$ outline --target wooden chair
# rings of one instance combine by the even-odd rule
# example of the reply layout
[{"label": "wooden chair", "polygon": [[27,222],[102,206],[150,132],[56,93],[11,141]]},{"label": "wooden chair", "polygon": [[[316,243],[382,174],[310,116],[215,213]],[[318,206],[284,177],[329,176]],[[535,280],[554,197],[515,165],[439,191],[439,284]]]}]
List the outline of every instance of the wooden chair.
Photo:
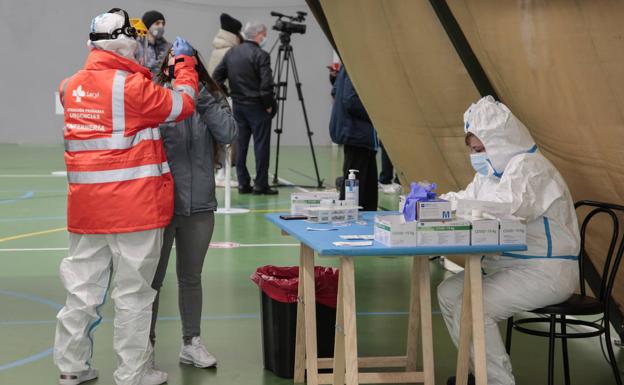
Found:
[{"label": "wooden chair", "polygon": [[[579,256],[580,280],[580,294],[573,294],[569,299],[562,303],[534,310],[530,312],[543,316],[514,320],[512,316],[508,319],[507,326],[506,348],[508,353],[511,353],[512,330],[532,335],[549,338],[548,379],[548,385],[554,385],[554,354],[555,340],[560,338],[562,344],[565,384],[570,385],[569,362],[567,344],[567,340],[574,338],[605,337],[608,356],[617,385],[622,385],[622,381],[612,345],[609,322],[611,310],[614,306],[611,295],[624,250],[624,238],[616,249],[620,228],[619,220],[617,214],[624,214],[624,206],[590,201],[580,201],[575,204],[575,208],[584,207],[591,207],[590,211],[585,217],[580,228],[581,238],[581,244]],[[611,219],[611,227],[612,233],[602,272],[600,285],[597,297],[587,296],[585,284],[585,267],[590,263],[586,250],[588,224],[599,214],[604,214]],[[602,319],[598,321],[587,321],[566,317],[583,316],[602,315]],[[567,325],[577,325],[592,329],[590,331],[572,332],[567,329]],[[537,326],[542,325],[548,325],[548,331],[538,330],[527,325]],[[556,324],[560,324],[560,333],[556,332]]]}]

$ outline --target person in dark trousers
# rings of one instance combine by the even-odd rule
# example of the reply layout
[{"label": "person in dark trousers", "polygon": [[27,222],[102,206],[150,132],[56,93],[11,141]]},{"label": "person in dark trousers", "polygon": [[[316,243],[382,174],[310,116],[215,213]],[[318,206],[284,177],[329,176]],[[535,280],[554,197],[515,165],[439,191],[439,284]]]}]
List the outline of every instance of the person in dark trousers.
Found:
[{"label": "person in dark trousers", "polygon": [[[349,169],[359,170],[357,177],[359,181],[359,203],[365,211],[376,211],[378,202],[378,174],[376,156],[379,144],[376,132],[368,115],[343,65],[338,74],[331,93],[335,98],[330,121],[330,136],[335,143],[344,145],[343,178],[347,178]],[[341,193],[341,199],[344,199],[344,182],[339,186]]]},{"label": "person in dark trousers", "polygon": [[384,147],[382,142],[380,142],[381,162],[381,171],[379,175],[379,184],[380,190],[386,193],[396,193],[401,191],[401,186],[398,177],[394,172],[394,167],[391,160],[388,155]]},{"label": "person in dark trousers", "polygon": [[[245,40],[239,45],[228,50],[214,72],[213,77],[222,88],[226,89],[225,81],[228,80],[229,93],[233,101],[233,108],[239,131],[237,146],[236,163],[239,193],[243,194],[274,195],[279,191],[269,188],[268,174],[270,151],[271,121],[276,108],[274,94],[273,79],[269,54],[261,48],[266,40],[267,32],[266,26],[258,22],[251,22],[246,24],[243,33]],[[253,190],[251,186],[251,179],[246,164],[249,142],[253,135],[256,166],[256,175]]]},{"label": "person in dark trousers", "polygon": [[[202,308],[202,268],[209,246],[214,228],[214,212],[217,208],[213,162],[215,141],[220,144],[230,144],[237,136],[237,126],[224,94],[208,73],[198,54],[195,50],[193,56],[197,63],[196,69],[199,76],[199,90],[194,114],[181,122],[161,125],[161,133],[168,162],[173,176],[174,186],[174,217],[165,230],[160,259],[152,285],[157,294],[153,306],[150,339],[153,346],[156,338],[155,331],[160,292],[165,276],[174,240],[177,248],[176,267],[178,281],[179,307],[182,324],[182,345],[179,358],[181,363],[201,368],[216,366],[216,358],[210,354],[200,339],[200,331]],[[175,59],[170,53],[162,64],[160,72],[156,80],[159,85],[168,88],[175,88],[176,81],[174,67]],[[148,364],[153,368],[155,364],[153,354]]]}]

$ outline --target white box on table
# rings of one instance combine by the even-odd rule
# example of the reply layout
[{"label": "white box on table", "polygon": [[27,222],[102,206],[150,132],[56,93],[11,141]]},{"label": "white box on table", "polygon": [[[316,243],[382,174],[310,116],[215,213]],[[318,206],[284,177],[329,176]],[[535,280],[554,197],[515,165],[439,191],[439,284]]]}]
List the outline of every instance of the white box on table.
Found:
[{"label": "white box on table", "polygon": [[403,215],[384,215],[375,217],[374,240],[388,246],[416,246],[416,222],[405,222]]},{"label": "white box on table", "polygon": [[451,202],[445,200],[439,199],[434,199],[436,200],[420,201],[416,203],[416,217],[418,221],[442,221],[451,220],[452,218]]},{"label": "white box on table", "polygon": [[307,221],[314,223],[347,222],[356,221],[358,217],[358,208],[346,201],[336,201],[338,202],[327,206],[311,207],[304,210],[304,214],[308,217]]},{"label": "white box on table", "polygon": [[470,245],[470,232],[471,226],[469,221],[461,220],[454,220],[450,221],[442,221],[416,222],[416,235],[417,245],[422,246],[466,246]]},{"label": "white box on table", "polygon": [[526,244],[526,225],[517,219],[507,218],[499,219],[499,223],[500,227],[499,232],[499,243],[502,245],[522,245]]},{"label": "white box on table", "polygon": [[499,245],[499,221],[495,219],[471,219],[471,245]]},{"label": "white box on table", "polygon": [[328,191],[326,192],[300,192],[291,194],[291,215],[305,215],[305,209],[313,207],[319,207],[322,200],[328,199],[333,200],[339,200],[339,192]]}]

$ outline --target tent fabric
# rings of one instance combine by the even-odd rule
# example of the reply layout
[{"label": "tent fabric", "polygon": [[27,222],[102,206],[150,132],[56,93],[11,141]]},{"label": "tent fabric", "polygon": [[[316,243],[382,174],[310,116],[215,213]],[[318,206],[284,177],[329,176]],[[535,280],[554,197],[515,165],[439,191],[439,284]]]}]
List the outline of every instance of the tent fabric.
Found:
[{"label": "tent fabric", "polygon": [[[624,3],[615,1],[567,0],[504,1],[492,0],[447,0],[449,7],[500,98],[529,129],[542,153],[551,160],[565,178],[575,200],[588,199],[624,205],[624,86],[624,23]],[[404,184],[413,181],[426,180],[439,183],[438,191],[443,192],[465,186],[473,175],[463,138],[462,115],[466,108],[480,96],[429,2],[408,0],[320,0],[322,9],[345,66]],[[607,233],[598,228],[591,232],[588,251],[594,263],[600,267]],[[614,293],[618,303],[624,306],[624,273],[620,272]]]}]

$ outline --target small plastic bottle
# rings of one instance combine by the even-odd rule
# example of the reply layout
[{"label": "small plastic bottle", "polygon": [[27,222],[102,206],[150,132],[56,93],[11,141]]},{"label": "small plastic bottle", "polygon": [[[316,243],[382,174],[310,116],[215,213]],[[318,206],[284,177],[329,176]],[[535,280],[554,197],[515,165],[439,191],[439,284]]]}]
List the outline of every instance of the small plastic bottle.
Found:
[{"label": "small plastic bottle", "polygon": [[350,169],[348,177],[345,181],[345,200],[353,203],[356,207],[359,206],[359,181],[356,177],[355,173],[360,171],[354,169]]}]

